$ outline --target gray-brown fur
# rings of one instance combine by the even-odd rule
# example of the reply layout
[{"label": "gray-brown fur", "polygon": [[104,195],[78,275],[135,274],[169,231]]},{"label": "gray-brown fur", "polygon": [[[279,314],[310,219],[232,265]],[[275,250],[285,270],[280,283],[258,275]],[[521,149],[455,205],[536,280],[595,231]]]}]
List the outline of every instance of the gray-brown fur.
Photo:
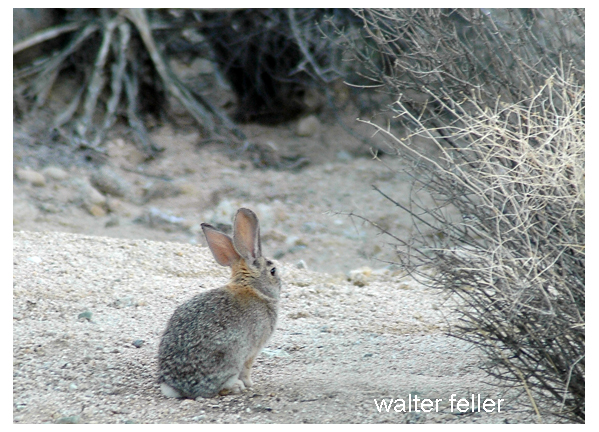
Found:
[{"label": "gray-brown fur", "polygon": [[177,308],[169,321],[159,347],[159,381],[164,395],[176,397],[211,397],[219,394],[236,393],[251,385],[250,369],[256,357],[275,329],[281,283],[273,263],[261,256],[258,219],[249,209],[239,209],[235,218],[233,240],[208,224],[201,224],[210,248],[218,263],[232,267],[231,281],[225,286],[199,294]]}]

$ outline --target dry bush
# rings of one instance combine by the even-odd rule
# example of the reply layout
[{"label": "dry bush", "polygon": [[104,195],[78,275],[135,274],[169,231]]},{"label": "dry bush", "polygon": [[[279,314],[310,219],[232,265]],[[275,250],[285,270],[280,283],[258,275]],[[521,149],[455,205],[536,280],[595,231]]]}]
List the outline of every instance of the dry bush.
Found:
[{"label": "dry bush", "polygon": [[401,91],[405,105],[416,113],[425,113],[421,117],[429,126],[437,126],[445,119],[439,105],[429,93],[442,94],[459,101],[463,93],[470,95],[474,93],[478,99],[492,105],[499,95],[505,103],[514,103],[533,95],[540,84],[563,65],[573,64],[571,71],[579,82],[584,82],[584,10],[532,9],[501,10],[465,9],[432,10],[416,9],[366,9],[354,11],[364,22],[363,31],[367,44],[356,49],[355,42],[348,40],[356,61],[364,66],[373,87],[390,90],[394,94]]},{"label": "dry bush", "polygon": [[66,76],[69,83],[68,100],[54,115],[50,127],[77,147],[104,154],[103,142],[106,135],[119,117],[126,119],[142,151],[149,157],[153,157],[161,150],[148,137],[144,117],[148,114],[161,117],[167,105],[167,94],[174,98],[196,121],[199,128],[206,137],[220,134],[234,140],[244,140],[245,136],[218,107],[180,81],[170,68],[165,51],[169,40],[184,40],[183,33],[198,24],[194,16],[175,10],[117,9],[64,9],[58,25],[37,32],[14,44],[13,53],[15,59],[36,48],[42,55],[24,63],[16,62],[13,71],[13,93],[17,113],[29,114],[46,105],[52,93]]},{"label": "dry bush", "polygon": [[[403,239],[381,229],[396,245],[398,262],[426,284],[449,291],[455,300],[461,323],[449,333],[478,345],[490,357],[484,368],[504,384],[522,388],[541,422],[545,414],[557,415],[568,421],[585,422],[585,161],[584,18],[572,11],[510,11],[487,13],[479,11],[370,10],[357,12],[364,20],[368,47],[355,54],[371,72],[374,84],[399,96],[389,109],[395,120],[387,127],[373,126],[388,139],[393,153],[412,162],[410,174],[416,188],[426,190],[438,204],[433,208],[420,206],[416,199],[406,208],[386,193],[386,198],[410,214],[418,228],[410,239]],[[429,153],[413,143],[425,139],[437,150]],[[463,218],[457,222],[448,217],[450,207],[459,211]],[[409,89],[417,91],[424,99],[404,92]]]},{"label": "dry bush", "polygon": [[[15,112],[28,115],[47,105],[57,87],[68,79],[66,102],[54,112],[50,127],[77,147],[104,154],[103,140],[118,118],[126,119],[142,151],[150,158],[162,150],[153,144],[147,134],[145,119],[149,113],[155,118],[163,116],[170,100],[175,100],[195,119],[204,139],[227,142],[246,148],[248,144],[245,135],[229,118],[223,107],[202,91],[211,85],[201,73],[193,82],[180,80],[171,68],[170,60],[176,58],[188,64],[197,57],[217,63],[237,97],[235,120],[274,123],[287,120],[307,111],[314,111],[323,105],[328,86],[340,76],[341,50],[324,36],[330,27],[324,20],[326,16],[340,26],[355,18],[348,10],[306,9],[56,9],[60,24],[39,31],[14,44],[13,88]],[[228,88],[216,71],[213,80]]]},{"label": "dry bush", "polygon": [[276,123],[292,119],[302,113],[315,110],[322,101],[315,95],[327,92],[328,84],[341,77],[341,51],[333,41],[330,23],[345,27],[354,17],[348,10],[322,9],[239,9],[204,12],[194,12],[202,24],[202,32],[213,48],[216,60],[234,90],[238,100],[235,117],[239,122],[258,121],[264,123]]}]

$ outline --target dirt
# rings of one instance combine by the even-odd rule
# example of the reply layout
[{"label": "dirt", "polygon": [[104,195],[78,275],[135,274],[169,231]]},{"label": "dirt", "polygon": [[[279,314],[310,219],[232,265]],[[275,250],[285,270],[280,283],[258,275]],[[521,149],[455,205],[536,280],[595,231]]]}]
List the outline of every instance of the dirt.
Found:
[{"label": "dirt", "polygon": [[[309,136],[298,136],[299,121],[276,127],[247,125],[242,128],[253,145],[235,153],[224,143],[203,144],[195,128],[183,122],[155,127],[150,137],[165,150],[154,161],[146,161],[125,132],[117,128],[105,145],[108,157],[105,164],[87,163],[69,148],[39,140],[30,123],[14,125],[13,178],[13,421],[17,423],[458,423],[504,423],[536,422],[537,418],[520,391],[500,389],[479,368],[487,359],[472,346],[444,335],[453,318],[450,307],[440,293],[421,286],[392,264],[394,248],[370,226],[341,213],[358,213],[405,239],[415,228],[409,218],[371,188],[375,185],[405,205],[414,195],[426,205],[431,198],[412,188],[404,162],[393,156],[374,161],[369,146],[353,134],[370,135],[372,130],[353,121],[359,113],[347,112],[344,119],[352,132],[330,119],[317,117]],[[207,221],[227,231],[234,213],[241,206],[252,208],[260,218],[264,254],[276,259],[284,271],[280,321],[277,330],[253,368],[254,387],[245,393],[198,401],[165,399],[156,385],[156,353],[161,334],[173,309],[196,293],[225,284],[228,274],[211,257],[198,224]],[[500,413],[457,408],[457,399],[471,400],[471,396],[503,402]],[[415,397],[440,401],[432,411],[400,408]],[[306,157],[308,165],[290,170],[285,164]],[[379,404],[394,401],[389,412]],[[377,136],[371,145],[382,145]]]}]

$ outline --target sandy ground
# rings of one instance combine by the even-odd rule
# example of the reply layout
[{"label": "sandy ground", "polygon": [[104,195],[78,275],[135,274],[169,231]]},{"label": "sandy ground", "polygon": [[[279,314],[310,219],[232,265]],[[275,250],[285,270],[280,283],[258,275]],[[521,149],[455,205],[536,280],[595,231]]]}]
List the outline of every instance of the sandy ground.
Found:
[{"label": "sandy ground", "polygon": [[[197,401],[165,399],[155,382],[157,347],[166,322],[175,307],[198,292],[225,284],[229,270],[214,263],[208,249],[181,243],[94,237],[65,233],[14,232],[13,253],[13,420],[19,423],[376,423],[503,423],[532,422],[534,418],[522,399],[489,383],[477,367],[485,360],[473,347],[443,334],[450,319],[441,296],[397,272],[383,271],[368,275],[358,285],[341,277],[312,272],[281,262],[284,282],[279,326],[253,368],[254,387],[242,394]],[[478,396],[501,404],[501,412],[478,412]],[[382,400],[394,402],[388,413],[381,405]],[[470,408],[472,393],[476,396],[474,413]]]},{"label": "sandy ground", "polygon": [[[126,135],[115,134],[104,144],[109,158],[104,165],[81,162],[79,152],[47,142],[29,125],[15,125],[13,151],[13,422],[20,423],[531,423],[537,419],[517,390],[501,390],[478,369],[486,360],[475,348],[445,335],[452,309],[439,294],[418,284],[392,265],[394,247],[367,225],[340,213],[359,212],[404,239],[414,230],[413,222],[371,189],[374,184],[404,205],[414,198],[427,205],[431,199],[411,186],[408,170],[397,157],[385,157],[381,163],[371,158],[369,147],[336,123],[320,118],[308,136],[297,133],[301,121],[274,128],[246,125],[244,131],[256,146],[238,154],[221,144],[201,145],[198,133],[188,125],[155,127],[150,137],[165,149],[158,159],[146,162]],[[165,399],[155,382],[157,346],[167,321],[176,307],[198,292],[225,284],[228,270],[217,266],[207,248],[199,224],[207,221],[227,231],[234,213],[241,205],[255,210],[260,220],[264,254],[277,260],[284,271],[280,321],[274,336],[257,359],[253,372],[255,387],[242,394],[198,401]],[[280,162],[306,156],[310,163],[301,169],[287,170]],[[486,399],[501,404],[501,411],[484,412],[483,404]],[[355,126],[354,133],[371,134],[365,127]],[[358,114],[347,113],[348,125]],[[474,412],[469,405],[473,394],[476,404]],[[271,161],[259,162],[266,153]]]}]

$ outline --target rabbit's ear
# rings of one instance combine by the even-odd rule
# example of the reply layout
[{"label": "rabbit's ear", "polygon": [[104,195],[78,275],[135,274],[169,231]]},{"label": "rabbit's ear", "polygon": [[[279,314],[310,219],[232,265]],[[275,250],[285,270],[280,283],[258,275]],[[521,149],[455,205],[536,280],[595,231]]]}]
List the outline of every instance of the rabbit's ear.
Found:
[{"label": "rabbit's ear", "polygon": [[212,226],[203,222],[201,225],[210,249],[216,261],[221,265],[226,266],[230,266],[235,262],[240,259],[240,255],[236,251],[231,238],[225,234],[217,230]]},{"label": "rabbit's ear", "polygon": [[234,242],[235,248],[241,257],[252,261],[261,256],[261,249],[260,232],[258,219],[254,212],[245,208],[240,208],[235,216],[233,242]]}]

